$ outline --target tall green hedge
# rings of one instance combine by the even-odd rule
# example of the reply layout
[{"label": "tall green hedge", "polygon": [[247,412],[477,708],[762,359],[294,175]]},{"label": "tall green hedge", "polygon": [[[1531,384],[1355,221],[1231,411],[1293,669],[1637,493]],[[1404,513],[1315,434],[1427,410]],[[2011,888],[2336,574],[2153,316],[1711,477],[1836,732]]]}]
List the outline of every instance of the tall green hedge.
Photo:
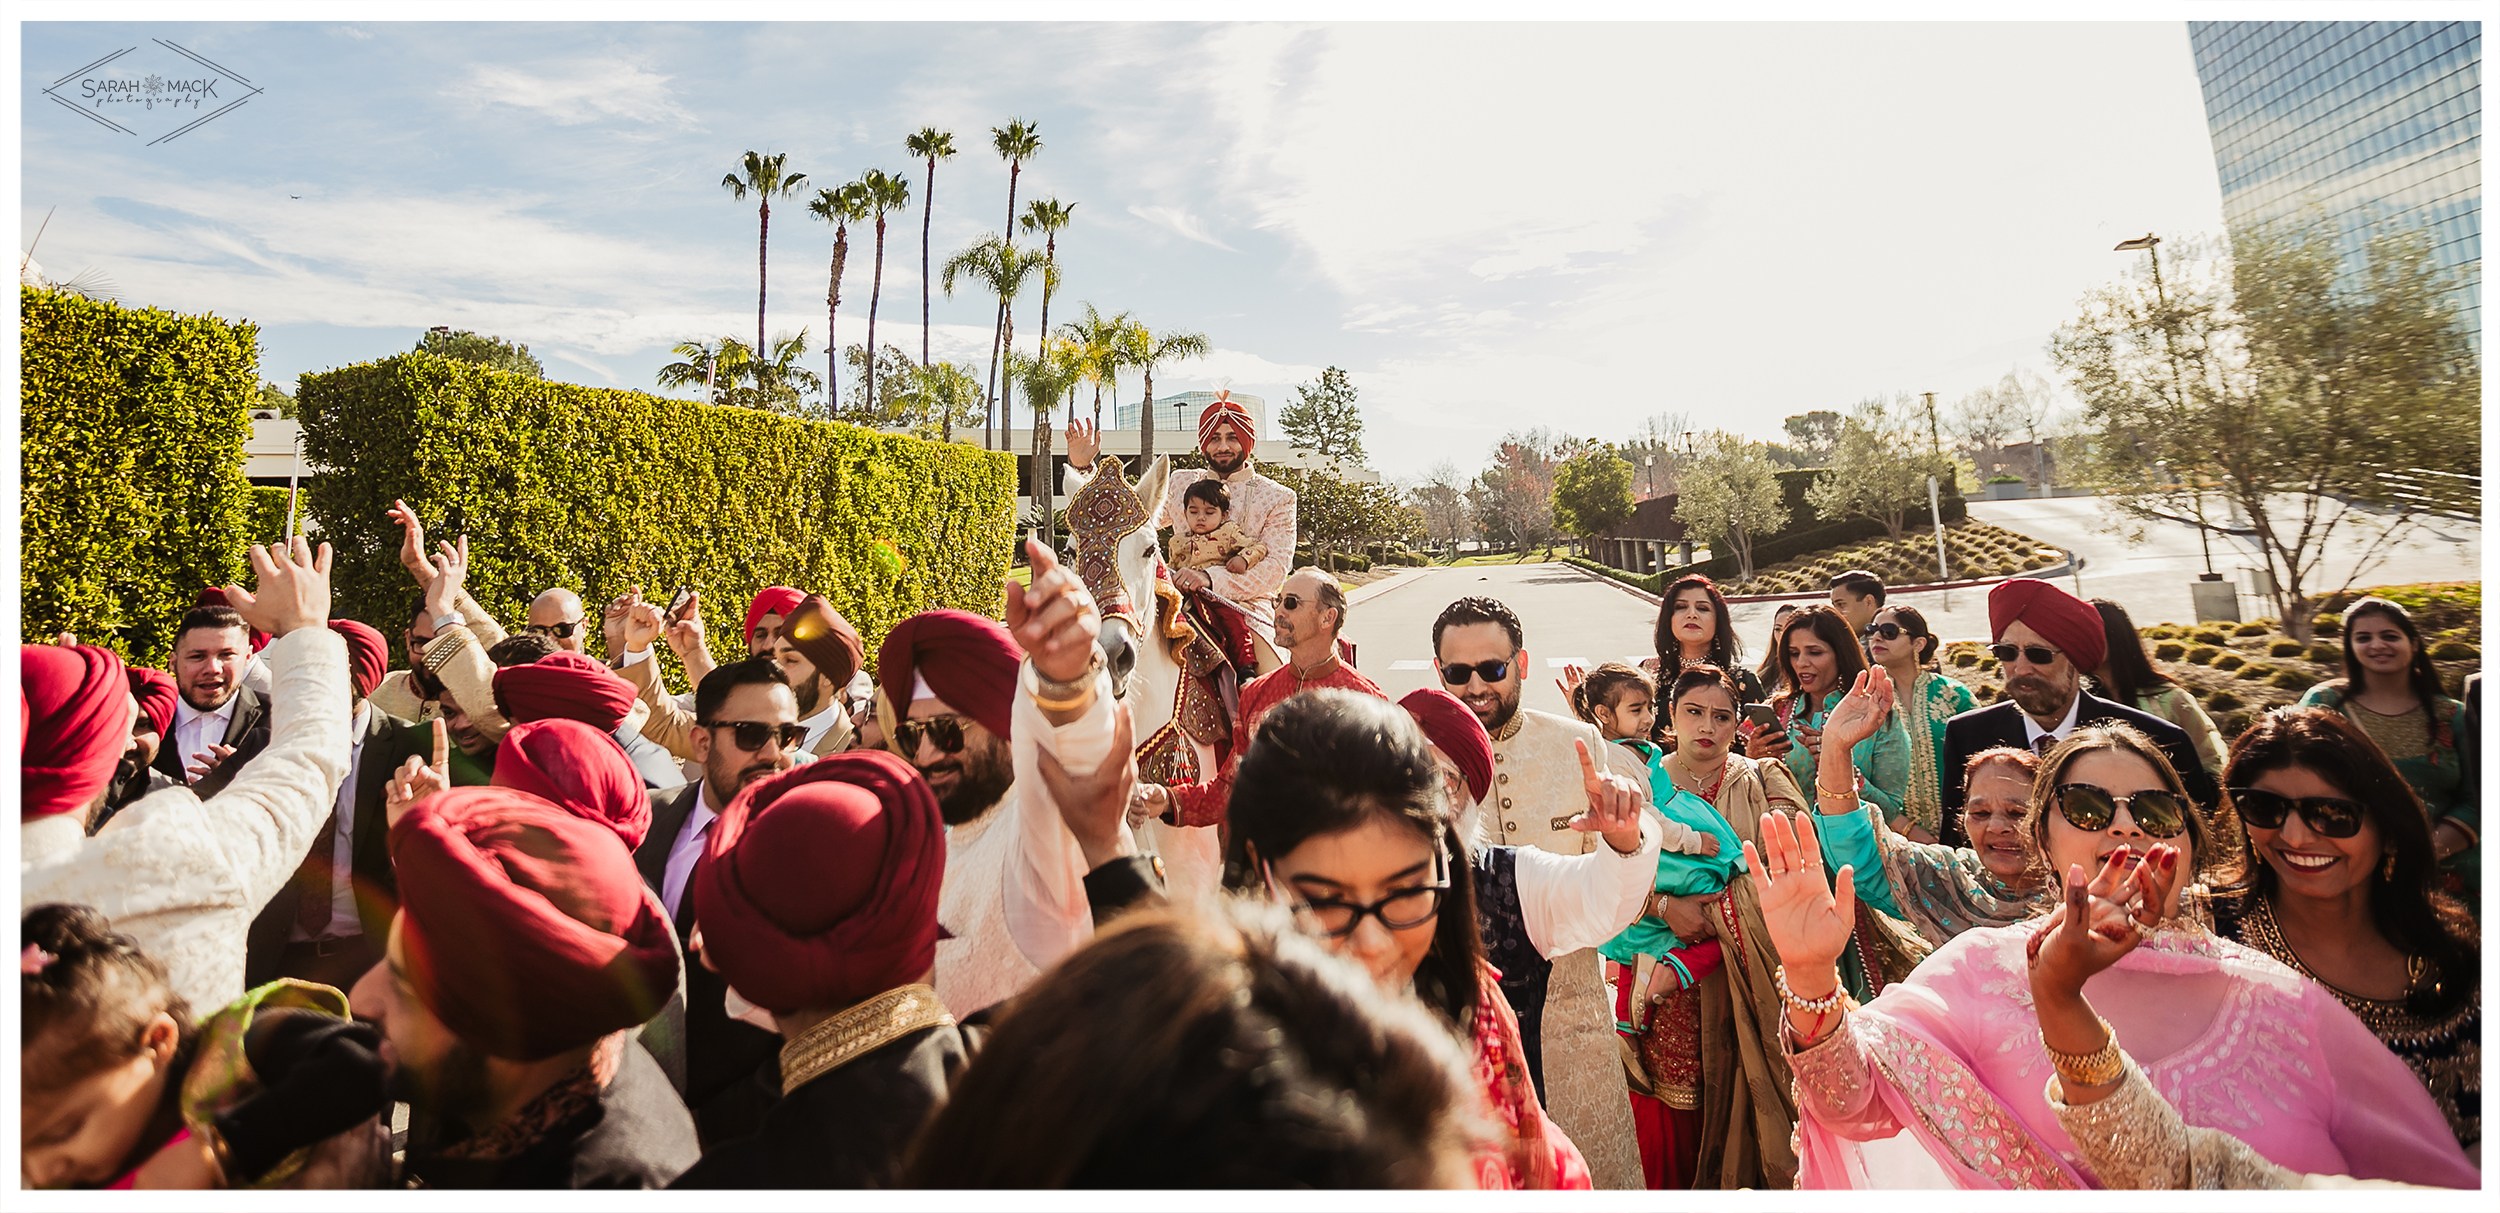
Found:
[{"label": "tall green hedge", "polygon": [[59,291],[21,287],[21,619],[24,639],[46,640],[64,629],[142,662],[163,663],[180,619],[202,586],[232,582],[244,573],[243,547],[252,525],[253,501],[244,469],[249,407],[258,389],[256,331],[252,324],[152,309],[136,310]]},{"label": "tall green hedge", "polygon": [[663,598],[682,582],[703,591],[706,634],[718,655],[743,655],[743,609],[751,591],[775,582],[825,594],[874,646],[899,619],[937,605],[997,614],[1014,534],[1014,465],[1011,455],[736,408],[553,382],[415,353],[302,377],[296,397],[312,477],[307,502],[337,554],[334,575],[343,612],[395,634],[415,608],[417,592],[397,561],[398,528],[386,515],[393,498],[405,498],[437,538],[467,535],[471,549],[470,590],[497,618],[517,622],[534,594],[558,585],[580,592],[594,622],[601,603],[632,585]]}]

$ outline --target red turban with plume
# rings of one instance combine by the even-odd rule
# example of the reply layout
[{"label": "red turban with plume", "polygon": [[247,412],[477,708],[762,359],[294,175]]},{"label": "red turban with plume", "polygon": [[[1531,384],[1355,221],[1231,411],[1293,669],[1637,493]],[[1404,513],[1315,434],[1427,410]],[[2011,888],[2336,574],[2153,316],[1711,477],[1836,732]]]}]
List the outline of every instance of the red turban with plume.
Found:
[{"label": "red turban with plume", "polygon": [[[231,607],[231,603],[222,587],[211,586],[203,589],[195,600],[194,609],[207,606],[222,606]],[[252,651],[257,653],[266,647],[273,639],[272,635],[247,625],[248,639]]]},{"label": "red turban with plume", "polygon": [[680,967],[673,928],[646,890],[632,857],[608,825],[585,820],[534,796],[504,787],[456,788],[418,802],[389,832],[390,849],[402,899],[399,921],[406,979],[420,1002],[468,1045],[490,1056],[527,1062],[544,1059],[649,1021],[675,990]]},{"label": "red turban with plume", "polygon": [[1452,760],[1459,769],[1474,799],[1481,802],[1492,787],[1495,766],[1492,742],[1475,713],[1454,696],[1441,689],[1428,687],[1411,692],[1399,701],[1422,728],[1431,744]]},{"label": "red turban with plume", "polygon": [[880,646],[878,681],[898,715],[907,712],[912,701],[915,675],[926,682],[935,696],[957,711],[969,715],[1002,740],[1010,737],[1013,699],[1022,652],[1001,622],[959,610],[937,609],[913,616],[896,625]]},{"label": "red turban with plume", "polygon": [[628,718],[637,697],[634,687],[598,661],[583,654],[560,651],[534,662],[497,670],[492,683],[499,710],[514,725],[547,718],[575,720],[611,734]]},{"label": "red turban with plume", "polygon": [[150,730],[162,738],[170,736],[179,698],[177,686],[171,676],[165,672],[143,667],[128,667],[127,674],[131,692],[139,704],[140,714],[151,725]]},{"label": "red turban with plume", "polygon": [[1256,438],[1255,424],[1244,406],[1230,399],[1228,394],[1220,392],[1218,399],[1203,410],[1198,422],[1199,441],[1202,448],[1209,439],[1215,425],[1229,421],[1236,429],[1245,452],[1255,447]]},{"label": "red turban with plume", "polygon": [[756,629],[766,615],[777,615],[787,617],[802,601],[803,595],[797,590],[788,586],[772,585],[761,590],[753,597],[747,610],[744,637],[751,641]]},{"label": "red turban with plume", "polygon": [[1988,602],[1992,635],[2001,641],[2008,625],[2020,621],[2070,658],[2079,670],[2088,673],[2098,668],[2106,656],[2107,641],[2102,620],[2096,608],[2058,586],[2044,580],[2025,578],[2003,581],[1989,591]]},{"label": "red turban with plume", "polygon": [[940,932],[936,913],[947,859],[943,825],[933,792],[909,764],[887,752],[853,751],[833,755],[748,786],[714,825],[689,883],[706,957],[741,995],[773,1013],[845,1006],[921,979],[932,968]]},{"label": "red turban with plume", "polygon": [[97,646],[22,645],[21,663],[23,746],[21,776],[21,822],[59,814],[82,813],[106,789],[132,740],[131,684],[119,655]]},{"label": "red turban with plume", "polygon": [[570,719],[545,719],[515,726],[505,734],[496,753],[491,785],[525,792],[552,802],[576,815],[612,828],[629,849],[639,847],[649,831],[652,815],[650,797],[643,780],[612,735]]},{"label": "red turban with plume", "polygon": [[346,645],[350,678],[356,696],[360,699],[370,696],[388,672],[390,660],[389,642],[375,629],[358,621],[347,619],[332,619],[328,626],[342,637]]}]

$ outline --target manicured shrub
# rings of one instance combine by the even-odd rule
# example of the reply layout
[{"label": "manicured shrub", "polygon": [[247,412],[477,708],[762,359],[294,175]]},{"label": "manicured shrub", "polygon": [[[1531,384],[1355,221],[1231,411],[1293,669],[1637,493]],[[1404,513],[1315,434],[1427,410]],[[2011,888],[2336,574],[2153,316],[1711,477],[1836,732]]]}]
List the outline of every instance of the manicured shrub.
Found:
[{"label": "manicured shrub", "polygon": [[2186,653],[2186,645],[2174,640],[2163,640],[2154,647],[2153,656],[2160,661],[2169,662],[2179,661]]},{"label": "manicured shrub", "polygon": [[2263,662],[2249,662],[2238,668],[2237,677],[2243,680],[2257,681],[2265,679],[2275,673],[2278,668]]},{"label": "manicured shrub", "polygon": [[2451,641],[2435,645],[2430,652],[2434,660],[2443,661],[2458,661],[2473,660],[2479,658],[2479,651],[2476,646],[2463,642]]},{"label": "manicured shrub", "polygon": [[2187,650],[2183,659],[2191,664],[2202,665],[2211,665],[2223,651],[2209,644],[2200,644]]},{"label": "manicured shrub", "polygon": [[2274,641],[2267,646],[2267,654],[2274,657],[2292,657],[2306,655],[2309,647],[2293,640],[2283,639]]},{"label": "manicured shrub", "polygon": [[2268,680],[2270,686],[2302,693],[2317,680],[2307,672],[2290,668],[2278,669]]},{"label": "manicured shrub", "polygon": [[2237,670],[2246,663],[2246,659],[2237,653],[2225,652],[2213,659],[2210,664],[2215,669],[2225,671]]},{"label": "manicured shrub", "polygon": [[2229,643],[2229,635],[2221,629],[2213,627],[2200,627],[2190,634],[2191,638],[2201,644],[2220,646]]},{"label": "manicured shrub", "polygon": [[2244,701],[2230,690],[2217,690],[2203,697],[2203,703],[2210,711],[2223,712],[2239,707]]},{"label": "manicured shrub", "polygon": [[2262,636],[2273,630],[2269,622],[2253,620],[2239,624],[2231,630],[2234,636],[2243,637]]}]

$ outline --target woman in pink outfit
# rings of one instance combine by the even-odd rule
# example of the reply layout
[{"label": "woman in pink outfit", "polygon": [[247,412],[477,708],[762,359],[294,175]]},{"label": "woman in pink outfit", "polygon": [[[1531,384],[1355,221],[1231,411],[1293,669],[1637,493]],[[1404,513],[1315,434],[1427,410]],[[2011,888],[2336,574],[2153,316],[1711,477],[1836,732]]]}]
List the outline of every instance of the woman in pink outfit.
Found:
[{"label": "woman in pink outfit", "polygon": [[[2123,921],[2142,941],[2084,987],[2107,1021],[2099,1039],[2083,1040],[2061,1019],[2058,1040],[2044,1042],[2026,955],[2040,921],[1966,931],[1873,1001],[1858,1008],[1841,991],[1834,963],[1848,942],[1855,897],[1850,871],[1827,884],[1811,817],[1765,814],[1761,853],[1745,848],[1780,964],[1784,1041],[1798,1082],[1800,1187],[2100,1188],[2048,1101],[2054,1046],[2075,1062],[2115,1035],[2190,1126],[2222,1130],[2290,1171],[2453,1187],[2477,1187],[2480,1178],[2417,1078],[2331,994],[2268,956],[2211,934],[2183,877],[2211,858],[2206,824],[2158,747],[2125,726],[2080,728],[2046,756],[2034,787],[2033,844],[2045,874],[2100,871],[2095,895],[2115,894],[2136,916]],[[1825,742],[1847,745],[1879,715],[1873,694],[1851,695],[1826,724]],[[1817,787],[1818,799],[1854,798],[1854,789]]]}]

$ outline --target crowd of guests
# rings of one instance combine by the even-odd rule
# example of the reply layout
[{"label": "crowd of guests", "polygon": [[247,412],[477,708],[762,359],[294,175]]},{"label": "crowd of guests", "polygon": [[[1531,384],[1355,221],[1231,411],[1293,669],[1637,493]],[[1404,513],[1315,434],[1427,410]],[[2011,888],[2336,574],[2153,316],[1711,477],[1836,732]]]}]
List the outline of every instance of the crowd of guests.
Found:
[{"label": "crowd of guests", "polygon": [[[869,644],[819,593],[770,586],[749,596],[738,660],[716,661],[694,588],[593,604],[550,588],[510,632],[468,594],[466,541],[433,544],[405,504],[393,508],[417,605],[394,647],[375,626],[332,617],[328,549],[255,548],[252,582],[204,593],[160,674],[73,638],[23,647],[22,1158],[29,1187],[325,1188],[2305,1186],[2359,1181],[2470,1187],[2479,1181],[2479,1005],[2472,704],[2445,697],[2402,608],[2366,599],[2345,616],[2346,677],[2222,747],[2210,720],[2146,661],[2123,614],[2025,579],[1989,595],[2006,700],[1988,707],[1939,670],[1926,621],[1861,574],[1780,622],[1764,665],[1747,669],[1719,589],[1689,577],[1665,596],[1655,670],[1604,666],[1570,687],[1576,718],[1524,708],[1529,637],[1501,601],[1459,598],[1430,634],[1439,686],[1393,700],[1349,663],[1343,590],[1317,569],[1290,573],[1272,607],[1281,667],[1240,684],[1217,769],[1169,787],[1139,778],[1138,737],[1093,593],[1039,545],[999,619],[932,609]],[[1149,819],[1221,837],[1221,894],[1176,898],[1139,831]]]}]

